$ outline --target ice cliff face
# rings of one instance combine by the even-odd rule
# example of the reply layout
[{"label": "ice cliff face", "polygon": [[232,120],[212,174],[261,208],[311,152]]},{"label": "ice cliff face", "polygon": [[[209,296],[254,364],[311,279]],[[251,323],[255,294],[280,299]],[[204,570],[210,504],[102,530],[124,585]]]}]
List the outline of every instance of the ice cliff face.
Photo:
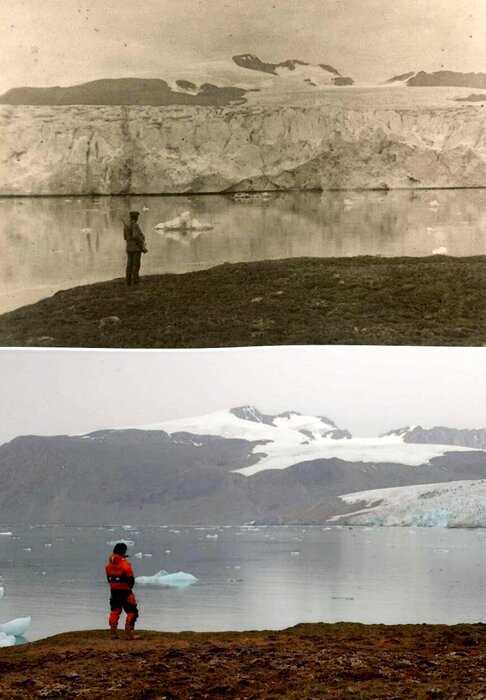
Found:
[{"label": "ice cliff face", "polygon": [[337,522],[352,525],[384,526],[453,527],[486,527],[486,480],[478,480],[458,481],[374,490],[340,496],[341,500],[350,506],[357,505],[360,509],[333,519]]},{"label": "ice cliff face", "polygon": [[224,107],[62,106],[52,107],[0,106],[0,193],[6,194],[172,193],[247,189],[330,188],[385,188],[419,186],[469,186],[486,184],[486,119],[479,105],[447,108],[379,109],[346,109],[337,102],[304,101],[299,106],[268,102]]}]

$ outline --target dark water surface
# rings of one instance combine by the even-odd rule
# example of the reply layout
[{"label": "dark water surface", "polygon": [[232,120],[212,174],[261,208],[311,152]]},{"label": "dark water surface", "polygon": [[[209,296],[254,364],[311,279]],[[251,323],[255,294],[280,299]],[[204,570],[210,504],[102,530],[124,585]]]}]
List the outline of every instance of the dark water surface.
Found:
[{"label": "dark water surface", "polygon": [[[275,194],[266,200],[260,198],[238,201],[230,196],[56,198],[0,198],[0,313],[34,302],[59,290],[78,285],[120,277],[123,273],[125,258],[121,222],[131,207],[142,211],[141,224],[148,240],[149,254],[143,258],[142,272],[146,274],[184,272],[203,269],[222,263],[308,256],[323,257],[367,255],[398,256],[427,256],[436,253],[465,256],[486,254],[486,190],[432,190],[426,191],[292,193]],[[159,232],[153,227],[178,215],[189,210],[192,216],[213,226],[212,230]]]},{"label": "dark water surface", "polygon": [[[32,640],[68,630],[99,628],[106,626],[108,595],[103,568],[112,541],[127,537],[134,542],[129,551],[153,554],[151,558],[131,558],[137,575],[152,575],[161,569],[191,573],[200,580],[186,589],[137,587],[141,611],[141,628],[170,631],[193,630],[237,630],[282,628],[304,621],[357,621],[365,623],[441,623],[474,622],[486,619],[485,590],[486,581],[485,530],[449,530],[437,528],[322,528],[318,527],[216,528],[76,528],[38,527],[10,528],[12,536],[0,535],[0,583],[6,590],[0,602],[0,622],[31,614],[33,623],[27,637]],[[0,532],[10,531],[4,525]]]}]

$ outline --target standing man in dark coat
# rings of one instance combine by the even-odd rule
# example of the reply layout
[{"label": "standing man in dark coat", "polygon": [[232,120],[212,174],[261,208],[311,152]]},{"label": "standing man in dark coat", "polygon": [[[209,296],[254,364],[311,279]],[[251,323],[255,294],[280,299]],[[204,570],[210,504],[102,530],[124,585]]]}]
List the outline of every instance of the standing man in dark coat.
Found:
[{"label": "standing man in dark coat", "polygon": [[126,241],[127,262],[126,271],[126,284],[129,286],[133,284],[138,284],[139,280],[139,273],[142,253],[147,253],[145,237],[138,223],[139,211],[130,211],[130,222],[124,224],[124,237]]}]

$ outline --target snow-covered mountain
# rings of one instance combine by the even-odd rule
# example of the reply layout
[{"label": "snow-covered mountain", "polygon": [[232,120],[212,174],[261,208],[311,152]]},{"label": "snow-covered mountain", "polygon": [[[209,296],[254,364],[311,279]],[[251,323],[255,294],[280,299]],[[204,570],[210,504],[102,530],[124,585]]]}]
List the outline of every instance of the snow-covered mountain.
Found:
[{"label": "snow-covered mountain", "polygon": [[354,80],[347,76],[342,76],[338,70],[329,64],[313,64],[297,59],[291,59],[276,63],[265,62],[253,54],[240,54],[242,55],[233,56],[233,60],[236,65],[246,69],[277,77],[284,81],[289,81],[289,84],[301,85],[303,88],[305,84],[315,87],[323,87],[333,85],[339,86],[354,85]]},{"label": "snow-covered mountain", "polygon": [[[3,486],[0,496],[0,521],[97,523],[133,520],[142,524],[239,524],[253,520],[276,523],[287,522],[326,522],[332,517],[356,510],[354,505],[341,497],[348,494],[397,487],[486,478],[486,450],[469,445],[473,431],[456,431],[455,444],[434,443],[413,430],[402,429],[377,438],[355,438],[328,418],[289,411],[275,415],[262,412],[250,405],[204,415],[139,426],[130,426],[80,435],[43,437],[29,436],[19,437],[0,447],[0,479]],[[428,432],[429,439],[453,439],[443,427],[436,433]]]},{"label": "snow-covered mountain", "polygon": [[478,480],[458,481],[374,490],[343,495],[340,499],[346,504],[358,508],[342,516],[331,519],[342,524],[377,526],[486,527],[486,479]]}]

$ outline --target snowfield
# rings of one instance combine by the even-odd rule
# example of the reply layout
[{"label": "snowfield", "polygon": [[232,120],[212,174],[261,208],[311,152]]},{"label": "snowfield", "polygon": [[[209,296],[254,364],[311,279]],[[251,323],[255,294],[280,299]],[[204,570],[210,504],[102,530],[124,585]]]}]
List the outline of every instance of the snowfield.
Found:
[{"label": "snowfield", "polygon": [[262,443],[253,447],[253,454],[259,456],[259,461],[254,465],[237,469],[233,471],[248,477],[265,470],[285,469],[302,462],[319,459],[339,459],[350,462],[383,463],[396,463],[416,467],[429,463],[432,458],[441,457],[450,452],[472,452],[474,448],[446,445],[405,443],[404,439],[406,432],[370,438],[336,438],[332,435],[340,429],[319,417],[303,415],[293,412],[275,417],[270,425],[261,421],[257,410],[248,406],[245,410],[250,419],[242,419],[230,411],[220,411],[197,417],[181,419],[136,427],[141,430],[159,430],[172,434],[183,432],[199,436],[210,436]]},{"label": "snowfield", "polygon": [[464,527],[486,527],[486,480],[459,481],[372,490],[339,496],[347,504],[358,504],[364,507],[342,516],[335,516],[332,520],[341,524],[376,526]]}]

